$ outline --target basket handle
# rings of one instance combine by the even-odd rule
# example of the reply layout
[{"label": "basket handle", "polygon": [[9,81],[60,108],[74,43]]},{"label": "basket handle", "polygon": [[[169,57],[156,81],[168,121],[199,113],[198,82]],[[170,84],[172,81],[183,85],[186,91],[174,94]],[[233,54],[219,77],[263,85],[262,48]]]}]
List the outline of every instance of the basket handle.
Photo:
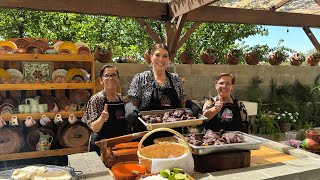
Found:
[{"label": "basket handle", "polygon": [[155,129],[149,132],[143,136],[138,145],[138,152],[140,152],[142,144],[147,137],[156,132],[163,131],[168,131],[174,134],[175,135],[176,135],[183,141],[187,148],[191,151],[189,144],[186,140],[183,135],[182,135],[178,132],[172,129],[168,128],[158,128],[156,129]]}]

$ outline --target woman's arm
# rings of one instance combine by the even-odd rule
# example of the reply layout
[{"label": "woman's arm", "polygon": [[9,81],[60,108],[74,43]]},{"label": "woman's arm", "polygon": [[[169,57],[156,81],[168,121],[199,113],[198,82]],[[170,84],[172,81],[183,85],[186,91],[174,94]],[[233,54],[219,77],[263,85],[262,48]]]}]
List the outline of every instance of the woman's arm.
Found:
[{"label": "woman's arm", "polygon": [[210,99],[206,101],[203,106],[203,115],[205,116],[209,119],[211,119],[218,114],[221,110],[223,106],[223,103],[219,101],[214,102]]},{"label": "woman's arm", "polygon": [[92,131],[96,133],[100,131],[104,124],[109,119],[108,106],[106,103],[104,106],[104,110],[102,111],[100,116],[99,117],[96,121],[92,122],[90,127]]}]

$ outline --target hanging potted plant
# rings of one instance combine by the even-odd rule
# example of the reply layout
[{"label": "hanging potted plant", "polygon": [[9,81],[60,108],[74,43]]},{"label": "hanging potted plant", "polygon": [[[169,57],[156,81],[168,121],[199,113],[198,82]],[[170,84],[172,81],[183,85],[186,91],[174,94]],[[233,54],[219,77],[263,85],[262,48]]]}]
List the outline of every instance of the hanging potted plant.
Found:
[{"label": "hanging potted plant", "polygon": [[255,65],[260,64],[258,63],[264,59],[263,55],[263,51],[261,50],[259,46],[255,46],[253,47],[252,47],[250,52],[247,54],[246,59],[245,58],[247,64],[251,65]]},{"label": "hanging potted plant", "polygon": [[242,56],[242,52],[241,49],[231,49],[231,50],[227,55],[226,60],[226,64],[233,65],[237,65],[239,62]]},{"label": "hanging potted plant", "polygon": [[204,51],[203,52],[201,56],[202,61],[203,59],[204,64],[216,64],[218,63],[218,59],[217,57],[218,51],[216,49],[210,48],[208,49],[207,49]]},{"label": "hanging potted plant", "polygon": [[293,66],[300,66],[305,60],[306,59],[303,53],[294,53],[290,58],[290,64]]},{"label": "hanging potted plant", "polygon": [[310,66],[318,66],[320,59],[320,51],[316,51],[318,52],[315,52],[309,55],[309,56],[306,61],[306,64]]},{"label": "hanging potted plant", "polygon": [[195,56],[195,54],[193,48],[188,44],[187,44],[185,49],[180,55],[180,59],[183,64],[193,64]]},{"label": "hanging potted plant", "polygon": [[100,43],[96,45],[94,52],[94,58],[101,63],[106,63],[110,61],[111,61],[112,55],[112,51],[111,46],[109,42],[102,42],[104,43]]},{"label": "hanging potted plant", "polygon": [[279,65],[283,62],[288,58],[288,54],[287,53],[284,49],[285,48],[281,47],[277,49],[277,50],[270,54],[269,59],[269,63],[272,65]]}]

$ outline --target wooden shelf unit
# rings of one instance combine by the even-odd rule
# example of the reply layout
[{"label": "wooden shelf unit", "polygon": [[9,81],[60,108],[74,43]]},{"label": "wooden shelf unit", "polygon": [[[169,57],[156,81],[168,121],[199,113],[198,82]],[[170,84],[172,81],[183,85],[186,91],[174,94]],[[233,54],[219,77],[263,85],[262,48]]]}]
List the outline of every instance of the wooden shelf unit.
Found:
[{"label": "wooden shelf unit", "polygon": [[[45,54],[1,54],[0,59],[0,67],[6,70],[6,69],[11,68],[8,64],[23,64],[23,62],[49,62],[53,64],[52,70],[63,68],[67,70],[73,68],[82,68],[87,70],[92,75],[90,81],[91,82],[71,83],[34,83],[26,84],[22,83],[18,84],[0,84],[0,95],[4,97],[9,95],[13,97],[22,99],[25,97],[32,97],[39,94],[44,95],[53,95],[59,99],[60,98],[66,96],[71,98],[73,92],[78,89],[88,89],[93,95],[95,92],[95,77],[94,60],[93,56],[83,55],[67,55]],[[22,152],[0,155],[0,161],[10,160],[14,160],[55,156],[59,156],[77,153],[85,152],[88,150],[87,146],[84,147],[68,148],[40,151]],[[62,118],[67,119],[72,112],[79,120],[86,111],[73,111],[71,112],[55,112],[57,113],[49,112],[40,113],[14,114],[6,114],[0,115],[1,118],[6,121],[10,120],[12,116],[17,116],[19,121],[24,121],[28,116],[32,116],[36,120],[41,119],[42,115],[47,115],[52,121],[56,114],[61,114]],[[22,72],[22,66],[20,66],[20,71]]]}]

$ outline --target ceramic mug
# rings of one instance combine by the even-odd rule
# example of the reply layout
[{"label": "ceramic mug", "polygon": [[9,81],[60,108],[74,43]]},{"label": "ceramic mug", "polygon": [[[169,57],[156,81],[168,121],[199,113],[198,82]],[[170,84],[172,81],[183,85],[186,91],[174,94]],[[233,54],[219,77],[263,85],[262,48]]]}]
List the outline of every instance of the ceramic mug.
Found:
[{"label": "ceramic mug", "polygon": [[59,110],[59,109],[56,103],[54,103],[54,108],[49,111],[52,112],[58,112]]},{"label": "ceramic mug", "polygon": [[6,121],[3,120],[1,116],[0,118],[0,129],[6,125]]},{"label": "ceramic mug", "polygon": [[45,104],[39,104],[38,107],[38,111],[39,113],[43,113],[46,112],[45,109]]},{"label": "ceramic mug", "polygon": [[19,106],[18,104],[18,112],[22,114],[24,113],[24,107],[25,105],[24,104],[20,104]]},{"label": "ceramic mug", "polygon": [[42,115],[41,119],[40,120],[40,124],[43,126],[45,126],[52,120],[48,119],[50,118],[45,115]]},{"label": "ceramic mug", "polygon": [[11,126],[16,126],[20,124],[18,124],[18,120],[17,116],[12,116],[9,122],[10,127]]},{"label": "ceramic mug", "polygon": [[48,112],[48,104],[43,104],[44,108],[44,112]]},{"label": "ceramic mug", "polygon": [[71,124],[73,124],[78,121],[77,117],[72,113],[71,113],[68,118],[68,122]]},{"label": "ceramic mug", "polygon": [[38,105],[31,105],[31,113],[38,113],[39,112],[38,107]]},{"label": "ceramic mug", "polygon": [[29,105],[24,105],[23,109],[24,107],[24,113],[30,113],[31,111],[31,106]]},{"label": "ceramic mug", "polygon": [[54,120],[55,125],[56,124],[61,123],[63,122],[62,117],[60,114],[56,114]]},{"label": "ceramic mug", "polygon": [[36,124],[36,121],[31,117],[33,116],[28,116],[25,121],[25,125],[28,127],[30,127]]}]

